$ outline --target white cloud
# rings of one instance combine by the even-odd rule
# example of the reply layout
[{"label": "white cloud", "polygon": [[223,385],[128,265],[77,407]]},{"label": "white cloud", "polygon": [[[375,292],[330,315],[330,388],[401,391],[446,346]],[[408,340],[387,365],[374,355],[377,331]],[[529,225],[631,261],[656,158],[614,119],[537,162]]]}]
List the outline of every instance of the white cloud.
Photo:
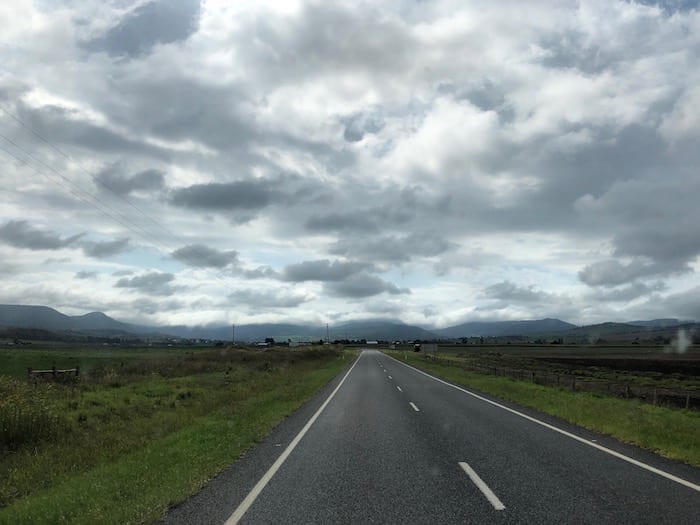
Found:
[{"label": "white cloud", "polygon": [[[183,2],[177,10],[167,3],[22,3],[0,10],[0,21],[6,29],[0,54],[0,103],[41,138],[1,111],[3,171],[4,191],[0,197],[0,232],[9,284],[0,295],[0,301],[37,302],[74,311],[102,309],[125,319],[170,322],[305,320],[314,321],[362,317],[363,312],[439,326],[468,319],[556,316],[577,322],[624,318],[684,316],[695,310],[688,296],[698,264],[697,222],[698,102],[700,11],[634,2],[505,2],[393,2],[380,4],[305,2]],[[152,14],[163,12],[169,25],[149,24]]]}]

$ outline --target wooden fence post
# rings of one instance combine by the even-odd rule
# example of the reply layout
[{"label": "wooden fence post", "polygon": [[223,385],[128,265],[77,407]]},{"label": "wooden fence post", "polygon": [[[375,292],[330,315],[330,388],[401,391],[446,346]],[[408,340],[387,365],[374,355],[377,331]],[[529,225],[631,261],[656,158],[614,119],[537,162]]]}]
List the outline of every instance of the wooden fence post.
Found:
[{"label": "wooden fence post", "polygon": [[685,409],[689,409],[690,401],[690,396],[688,393],[686,396]]},{"label": "wooden fence post", "polygon": [[572,384],[571,388],[575,393],[576,389],[576,378],[575,375],[572,379]]},{"label": "wooden fence post", "polygon": [[655,387],[653,390],[653,405],[656,406],[657,402],[657,390]]}]

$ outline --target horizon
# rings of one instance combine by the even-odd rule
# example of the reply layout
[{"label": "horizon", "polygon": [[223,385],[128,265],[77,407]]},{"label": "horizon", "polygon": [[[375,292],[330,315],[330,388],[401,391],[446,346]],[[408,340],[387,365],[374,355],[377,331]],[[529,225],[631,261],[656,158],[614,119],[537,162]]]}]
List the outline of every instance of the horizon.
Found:
[{"label": "horizon", "polygon": [[0,52],[0,150],[4,191],[0,195],[0,273],[3,277],[0,303],[49,305],[69,315],[96,310],[124,322],[149,326],[282,323],[326,325],[373,318],[396,319],[413,326],[451,327],[461,323],[561,319],[581,327],[617,319],[700,319],[699,207],[700,119],[696,108],[700,99],[700,10],[684,2],[534,1],[524,9],[482,0],[459,4],[443,1],[328,4],[316,1],[252,2],[129,0],[112,4],[90,0],[78,4],[26,3],[0,10],[6,32]]},{"label": "horizon", "polygon": [[[697,324],[696,320],[691,319],[669,318],[620,320],[608,320],[590,325],[580,325],[555,317],[548,317],[537,319],[489,320],[468,320],[452,325],[442,326],[413,324],[404,322],[400,319],[375,317],[366,318],[340,322],[334,325],[329,323],[318,324],[304,321],[288,321],[282,320],[270,323],[237,323],[215,322],[206,324],[194,325],[183,324],[179,325],[143,325],[144,328],[166,328],[170,326],[179,326],[187,328],[219,328],[228,327],[234,324],[238,326],[246,326],[264,324],[285,324],[309,327],[317,326],[325,329],[325,325],[331,328],[353,323],[381,323],[405,325],[420,328],[427,331],[434,330],[443,330],[466,324],[485,323],[483,324],[526,322],[557,321],[569,324],[576,328],[583,328],[590,326],[609,323],[616,324],[624,324],[660,321],[674,321],[680,325],[687,324]],[[128,323],[105,312],[99,311],[90,311],[82,313],[69,315],[69,317],[78,317],[93,314],[105,315],[114,321]],[[48,308],[64,315],[68,315],[56,308],[48,305],[24,304],[0,304],[0,307],[7,306],[33,307]]]}]

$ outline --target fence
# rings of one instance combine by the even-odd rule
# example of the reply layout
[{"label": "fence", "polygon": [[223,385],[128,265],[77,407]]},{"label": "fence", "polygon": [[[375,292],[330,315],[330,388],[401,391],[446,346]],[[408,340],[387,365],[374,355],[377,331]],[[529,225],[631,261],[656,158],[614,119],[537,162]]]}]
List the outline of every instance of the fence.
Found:
[{"label": "fence", "polygon": [[56,381],[69,379],[72,380],[77,380],[80,375],[80,369],[79,367],[68,369],[57,369],[55,366],[50,369],[42,370],[35,370],[30,367],[27,369],[29,378],[51,380]]},{"label": "fence", "polygon": [[567,389],[576,392],[586,392],[602,394],[627,399],[636,399],[646,403],[676,408],[683,408],[693,410],[700,410],[700,391],[678,390],[594,378],[571,374],[557,373],[546,371],[461,363],[456,360],[441,358],[434,355],[426,357],[479,373],[511,378],[522,381],[529,381],[533,383]]}]

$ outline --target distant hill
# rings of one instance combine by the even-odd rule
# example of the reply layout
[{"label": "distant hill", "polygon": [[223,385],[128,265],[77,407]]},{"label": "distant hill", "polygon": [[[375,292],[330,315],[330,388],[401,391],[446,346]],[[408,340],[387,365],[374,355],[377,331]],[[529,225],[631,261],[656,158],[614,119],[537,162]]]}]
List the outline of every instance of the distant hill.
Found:
[{"label": "distant hill", "polygon": [[74,331],[97,332],[105,331],[135,333],[142,333],[148,330],[144,327],[140,327],[117,321],[100,312],[94,312],[78,316],[69,316],[61,313],[50,307],[34,305],[0,305],[0,327],[31,328],[52,331]]},{"label": "distant hill", "polygon": [[433,330],[437,335],[448,338],[473,337],[490,337],[519,336],[547,334],[562,332],[576,328],[576,325],[558,319],[548,318],[538,320],[509,321],[495,322],[469,322],[446,328]]},{"label": "distant hill", "polygon": [[612,342],[628,342],[637,340],[643,341],[672,340],[677,334],[679,329],[683,329],[692,334],[698,331],[700,325],[694,322],[680,322],[673,324],[659,321],[669,321],[667,320],[655,320],[630,323],[618,323],[610,322],[580,327],[567,332],[564,337],[574,342],[594,342],[600,339]]},{"label": "distant hill", "polygon": [[625,324],[642,327],[657,328],[671,327],[678,326],[684,324],[692,323],[694,321],[681,321],[677,319],[673,318],[667,319],[659,319],[644,321],[639,320],[637,321],[632,321]]},{"label": "distant hill", "polygon": [[[243,342],[262,341],[266,338],[271,337],[277,340],[284,341],[288,339],[297,340],[312,340],[325,339],[325,327],[301,325],[284,323],[263,323],[259,324],[235,325],[235,340]],[[181,325],[158,327],[159,331],[179,337],[195,339],[213,339],[230,341],[234,335],[232,325],[215,325],[185,326]]]},{"label": "distant hill", "polygon": [[[430,330],[398,321],[372,319],[348,322],[329,326],[330,340],[376,340],[393,341],[447,339],[456,339],[464,337],[495,337],[518,336],[535,339],[541,337],[561,337],[570,342],[591,342],[603,339],[614,341],[655,340],[672,338],[681,327],[692,333],[700,330],[700,324],[674,319],[659,319],[626,323],[604,323],[580,327],[558,319],[548,318],[537,320],[490,322],[469,322],[446,328]],[[6,333],[31,333],[25,330],[36,330],[59,334],[78,333],[102,337],[144,336],[150,338],[168,336],[190,339],[209,339],[231,341],[232,335],[232,325],[176,326],[141,326],[120,322],[100,312],[96,312],[75,316],[65,315],[50,307],[34,305],[0,305],[0,329]],[[235,340],[242,342],[262,341],[269,336],[279,341],[312,341],[326,338],[326,326],[284,323],[235,325]]]},{"label": "distant hill", "polygon": [[380,321],[368,320],[366,321],[354,321],[341,324],[331,328],[331,339],[359,339],[392,341],[436,339],[438,336],[434,332],[415,326],[393,321]]},{"label": "distant hill", "polygon": [[[104,335],[117,335],[126,333],[143,335],[156,333],[190,339],[212,339],[230,341],[233,335],[231,325],[173,326],[140,326],[119,322],[100,312],[94,312],[78,316],[68,316],[46,306],[22,305],[0,305],[0,327],[45,330],[53,332],[81,332]],[[330,339],[408,340],[437,338],[435,334],[424,329],[398,322],[370,320],[366,321],[355,321],[329,327]],[[269,337],[282,341],[291,340],[313,340],[326,339],[326,326],[280,323],[239,325],[235,325],[235,340],[243,342],[261,341]]]}]

